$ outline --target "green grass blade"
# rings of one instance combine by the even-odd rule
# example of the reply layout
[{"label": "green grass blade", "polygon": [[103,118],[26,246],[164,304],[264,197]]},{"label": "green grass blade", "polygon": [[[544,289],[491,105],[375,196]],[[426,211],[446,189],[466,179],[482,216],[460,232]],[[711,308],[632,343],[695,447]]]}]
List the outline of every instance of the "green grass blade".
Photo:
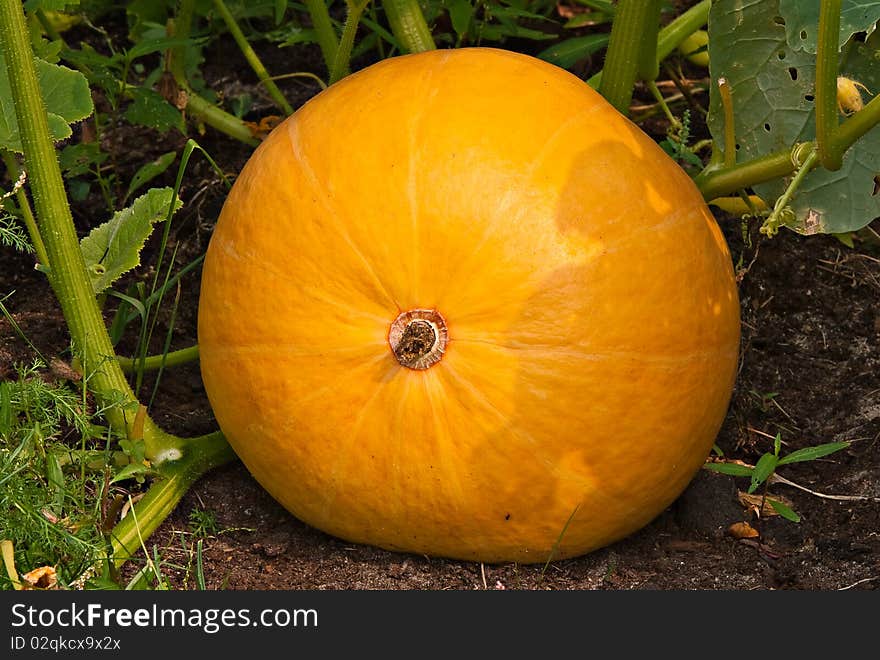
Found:
[{"label": "green grass blade", "polygon": [[811,461],[831,454],[851,446],[849,442],[841,441],[800,449],[790,453],[779,459],[778,465],[783,465],[798,462]]}]

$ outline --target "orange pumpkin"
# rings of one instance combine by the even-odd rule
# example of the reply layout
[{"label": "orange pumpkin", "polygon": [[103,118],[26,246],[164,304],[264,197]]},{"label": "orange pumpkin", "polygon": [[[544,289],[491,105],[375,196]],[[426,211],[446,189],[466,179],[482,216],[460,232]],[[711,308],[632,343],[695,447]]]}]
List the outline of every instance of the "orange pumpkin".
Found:
[{"label": "orange pumpkin", "polygon": [[355,73],[316,96],[271,133],[246,164],[223,207],[204,264],[199,314],[201,370],[215,418],[245,465],[266,490],[300,520],[343,539],[400,551],[490,562],[541,562],[583,554],[628,535],[652,520],[679,495],[707,457],[728,408],[739,349],[739,307],[730,254],[712,215],[691,180],[654,142],[579,79],[564,70],[522,54],[485,47],[397,56]]}]

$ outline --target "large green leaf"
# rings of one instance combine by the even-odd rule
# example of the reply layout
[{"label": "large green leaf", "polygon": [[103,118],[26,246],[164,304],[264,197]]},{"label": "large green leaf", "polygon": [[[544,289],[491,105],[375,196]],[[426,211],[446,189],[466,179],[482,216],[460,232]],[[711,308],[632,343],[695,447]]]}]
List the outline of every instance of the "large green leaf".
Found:
[{"label": "large green leaf", "polygon": [[[101,293],[122,275],[140,264],[140,253],[152,231],[155,223],[166,219],[173,195],[172,188],[152,188],[136,199],[127,209],[116,212],[110,220],[94,229],[81,240],[81,250],[91,277],[94,293]],[[181,206],[180,200],[175,198],[174,212]]]},{"label": "large green leaf", "polygon": [[[819,16],[820,0],[779,0],[780,17],[785,21],[787,43],[793,48],[815,54],[817,50],[818,20]],[[880,0],[842,0],[840,24],[839,46],[843,46],[854,34],[861,32],[871,33],[880,19]]]},{"label": "large green leaf", "polygon": [[[47,109],[50,133],[55,141],[69,137],[72,132],[69,124],[86,118],[92,113],[94,108],[88,82],[82,74],[66,67],[35,58],[37,73],[41,92]],[[4,55],[0,51],[0,148],[6,148],[20,153],[22,149],[21,142]]]},{"label": "large green leaf", "polygon": [[161,132],[166,132],[172,128],[176,128],[182,132],[184,128],[184,121],[181,112],[169,103],[159,94],[151,89],[139,88],[134,88],[131,93],[133,101],[125,111],[125,118],[132,123],[156,129]]},{"label": "large green leaf", "polygon": [[[815,137],[814,85],[815,81],[815,55],[788,45],[785,32],[790,17],[782,14],[781,0],[715,0],[710,11],[708,24],[711,75],[713,79],[727,78],[732,94],[739,162],[763,156]],[[880,196],[874,194],[874,178],[880,170],[880,128],[875,127],[847,152],[841,169],[833,173],[819,168],[807,175],[790,204],[795,216],[787,226],[800,233],[840,233],[860,229],[880,215]],[[878,49],[876,31],[866,43],[855,44],[845,62],[845,71],[870,87],[880,74],[880,62],[873,55]],[[708,123],[711,134],[719,144],[723,142],[724,121],[719,92],[714,84],[711,93]],[[771,204],[783,193],[788,181],[777,180],[754,186],[756,192]]]}]

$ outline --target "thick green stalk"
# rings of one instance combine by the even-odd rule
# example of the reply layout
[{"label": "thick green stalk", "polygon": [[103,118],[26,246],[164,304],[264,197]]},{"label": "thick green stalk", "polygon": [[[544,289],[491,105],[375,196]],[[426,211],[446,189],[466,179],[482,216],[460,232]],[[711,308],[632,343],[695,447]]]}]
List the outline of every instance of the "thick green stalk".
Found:
[{"label": "thick green stalk", "polygon": [[179,460],[169,463],[162,475],[153,482],[145,496],[134,505],[129,513],[114,528],[111,533],[112,561],[117,568],[142,549],[144,542],[159,526],[175,508],[181,499],[192,486],[206,471],[234,460],[236,456],[220,433],[213,433],[188,440],[186,454]]},{"label": "thick green stalk", "polygon": [[639,60],[636,74],[638,78],[647,83],[653,83],[659,75],[659,61],[657,53],[660,13],[660,4],[659,0],[645,2],[648,12],[645,22],[648,26],[654,25],[657,29],[649,29],[644,33],[643,38],[639,45]]},{"label": "thick green stalk", "polygon": [[361,16],[370,0],[346,0],[347,14],[339,45],[337,49],[333,63],[330,69],[329,80],[330,85],[348,75],[350,68],[350,57]]},{"label": "thick green stalk", "polygon": [[383,0],[382,5],[392,32],[405,53],[416,53],[436,49],[436,45],[433,39],[431,31],[425,19],[417,0]]},{"label": "thick green stalk", "polygon": [[707,23],[712,0],[702,0],[673,20],[659,32],[657,47],[658,61],[661,61],[667,57],[688,37]]},{"label": "thick green stalk", "polygon": [[876,96],[866,105],[860,110],[842,123],[837,131],[836,136],[837,146],[843,154],[861,137],[880,123],[880,96]]},{"label": "thick green stalk", "polygon": [[260,142],[242,120],[224,111],[209,101],[205,99],[178,82],[179,85],[187,90],[187,96],[186,109],[189,114],[215,129],[235,139],[252,146],[257,146]]},{"label": "thick green stalk", "polygon": [[[800,167],[814,145],[810,142],[797,144],[790,149],[786,149],[730,167],[715,167],[705,170],[694,179],[706,200],[711,200],[751,186],[755,184],[790,175]],[[836,146],[843,154],[859,139],[866,133],[880,124],[880,97],[876,97],[861,110],[841,124],[835,137]]]},{"label": "thick green stalk", "polygon": [[[2,45],[35,207],[38,231],[44,241],[46,254],[52,267],[51,284],[60,304],[75,348],[79,354],[90,389],[102,405],[104,417],[117,432],[130,436],[134,430],[134,412],[138,402],[116,360],[109,336],[96,300],[80,248],[54,146],[49,133],[47,116],[37,78],[22,6],[18,0],[0,0],[0,41]],[[156,455],[166,448],[177,446],[181,441],[159,430],[151,420],[146,419],[143,434],[148,453]]]},{"label": "thick green stalk", "polygon": [[841,167],[844,150],[837,139],[838,123],[837,92],[838,60],[838,44],[841,6],[841,0],[821,0],[816,65],[815,99],[816,137],[820,162],[824,168],[833,171]]},{"label": "thick green stalk", "polygon": [[222,0],[214,0],[214,6],[221,16],[234,39],[251,67],[276,104],[288,115],[293,114],[293,109],[271,77],[260,59],[241,30],[232,14]]},{"label": "thick green stalk", "polygon": [[[659,32],[657,40],[657,59],[658,63],[670,55],[689,35],[707,23],[711,0],[703,0],[677,17]],[[594,90],[599,88],[604,71],[599,71],[586,81]]]},{"label": "thick green stalk", "polygon": [[309,13],[328,72],[329,73],[332,69],[336,56],[338,45],[338,40],[330,18],[327,6],[324,0],[304,0]]},{"label": "thick green stalk", "polygon": [[813,142],[797,143],[793,148],[787,148],[771,154],[732,166],[703,171],[694,180],[704,197],[708,201],[747,188],[755,184],[787,176],[800,167],[813,148]]},{"label": "thick green stalk", "polygon": [[[628,115],[634,87],[644,56],[644,45],[657,42],[659,7],[658,0],[619,0],[614,18],[601,81],[598,90],[603,97],[622,114]],[[654,37],[647,36],[654,32]]]}]

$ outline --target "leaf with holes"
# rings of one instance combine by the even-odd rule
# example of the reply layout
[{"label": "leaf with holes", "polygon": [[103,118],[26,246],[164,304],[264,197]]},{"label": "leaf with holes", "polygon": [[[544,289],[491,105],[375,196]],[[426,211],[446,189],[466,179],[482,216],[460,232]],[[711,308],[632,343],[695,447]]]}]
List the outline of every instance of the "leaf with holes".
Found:
[{"label": "leaf with holes", "polygon": [[[813,54],[817,53],[818,20],[821,0],[779,0],[780,15],[785,19],[786,39],[791,48]],[[880,0],[843,0],[841,4],[839,43],[841,47],[854,35],[861,32],[873,33],[880,18]]]},{"label": "leaf with holes", "polygon": [[[815,138],[815,112],[814,103],[815,57],[803,50],[794,50],[786,41],[786,18],[781,13],[779,0],[752,3],[746,6],[735,0],[718,0],[712,4],[708,21],[711,70],[713,79],[726,78],[731,88],[734,110],[738,163],[760,157]],[[874,127],[847,152],[841,169],[834,173],[818,168],[806,177],[790,203],[795,216],[788,228],[803,234],[840,233],[860,229],[880,215],[880,196],[875,195],[874,177],[880,169],[880,128]],[[879,32],[874,32],[866,43],[851,46],[843,70],[868,86],[880,78],[880,61],[874,58]],[[719,144],[723,142],[724,121],[720,97],[714,85],[711,93],[708,123],[711,134]],[[754,186],[755,192],[768,202],[777,199],[785,190],[788,180],[776,180]]]},{"label": "leaf with holes", "polygon": [[[93,229],[81,242],[81,249],[91,277],[94,293],[101,293],[122,275],[140,264],[140,253],[156,222],[164,220],[169,216],[169,208],[173,195],[172,188],[152,188],[134,201],[130,207],[115,213],[109,221]],[[175,196],[173,212],[180,208],[181,202]]]}]

